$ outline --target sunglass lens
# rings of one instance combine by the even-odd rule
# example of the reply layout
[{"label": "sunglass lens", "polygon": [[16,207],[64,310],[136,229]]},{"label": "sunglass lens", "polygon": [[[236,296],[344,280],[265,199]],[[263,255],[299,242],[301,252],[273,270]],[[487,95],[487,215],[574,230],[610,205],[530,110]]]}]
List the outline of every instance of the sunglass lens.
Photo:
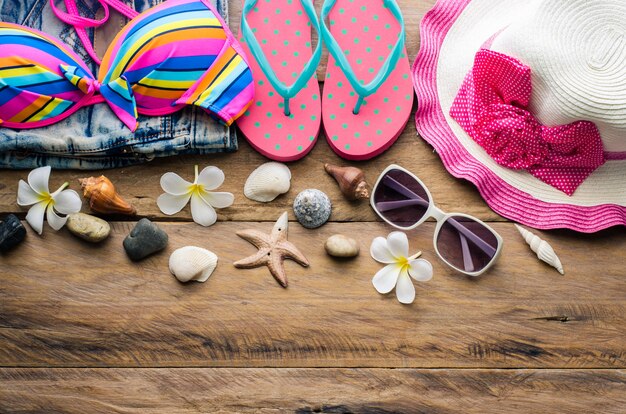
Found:
[{"label": "sunglass lens", "polygon": [[438,234],[436,243],[439,252],[443,259],[458,269],[471,273],[480,271],[484,269],[491,263],[495,256],[498,248],[498,240],[493,231],[483,224],[471,218],[460,216],[452,216],[444,222]]},{"label": "sunglass lens", "polygon": [[373,195],[375,208],[388,221],[399,227],[408,228],[420,221],[426,213],[430,204],[430,198],[425,188],[413,177],[409,174],[401,170],[394,169],[387,172],[381,179]]}]

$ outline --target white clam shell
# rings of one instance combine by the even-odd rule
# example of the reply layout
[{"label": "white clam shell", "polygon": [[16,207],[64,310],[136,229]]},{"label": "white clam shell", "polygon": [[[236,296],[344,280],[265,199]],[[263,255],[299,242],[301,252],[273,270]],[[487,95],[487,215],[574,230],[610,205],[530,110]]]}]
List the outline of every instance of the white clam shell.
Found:
[{"label": "white clam shell", "polygon": [[169,271],[182,283],[190,281],[205,282],[213,272],[217,266],[218,258],[213,252],[199,247],[191,246],[187,246],[175,250],[171,255],[169,261]]},{"label": "white clam shell", "polygon": [[291,173],[288,167],[283,164],[275,162],[268,162],[260,166],[253,171],[248,178],[244,186],[244,195],[251,200],[262,202],[270,202],[280,195],[289,191],[290,187]]},{"label": "white clam shell", "polygon": [[530,247],[532,251],[536,253],[538,258],[541,260],[557,269],[560,274],[564,275],[564,270],[560,260],[549,243],[522,227],[516,224],[515,226],[518,230],[526,242]]}]

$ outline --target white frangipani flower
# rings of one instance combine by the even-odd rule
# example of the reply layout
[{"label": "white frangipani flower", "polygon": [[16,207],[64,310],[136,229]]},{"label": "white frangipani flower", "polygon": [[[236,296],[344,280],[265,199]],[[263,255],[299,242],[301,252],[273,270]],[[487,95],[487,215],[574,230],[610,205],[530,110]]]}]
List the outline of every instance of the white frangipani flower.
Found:
[{"label": "white frangipani flower", "polygon": [[[52,167],[46,166],[32,170],[28,176],[28,183],[22,180],[19,183],[17,197],[17,203],[21,206],[32,206],[27,213],[26,220],[29,224],[38,234],[42,235],[43,227],[44,215],[47,216],[47,220],[50,226],[55,230],[61,229],[65,224],[67,220],[67,215],[79,212],[82,206],[82,202],[77,192],[73,190],[65,190],[69,183],[65,183],[53,193],[49,193],[49,179]],[[57,212],[64,215],[64,217],[60,217]]]},{"label": "white frangipani flower", "polygon": [[210,226],[216,222],[218,216],[213,208],[226,208],[233,204],[234,200],[233,194],[226,192],[215,192],[209,191],[216,189],[221,186],[225,178],[223,171],[217,167],[211,166],[204,168],[199,174],[197,164],[195,170],[195,178],[192,184],[173,172],[168,172],[161,177],[160,184],[165,193],[159,196],[157,200],[157,205],[164,214],[169,215],[175,214],[182,210],[191,199],[191,212],[193,220],[197,223],[204,226]]},{"label": "white frangipani flower", "polygon": [[387,238],[379,237],[375,238],[371,244],[370,253],[375,260],[386,265],[373,277],[372,282],[375,288],[379,293],[386,294],[395,288],[398,301],[404,304],[409,304],[413,302],[415,297],[415,289],[413,283],[410,278],[423,282],[429,281],[433,275],[433,269],[431,263],[424,259],[417,259],[421,254],[421,252],[409,257],[409,246],[408,239],[405,233],[397,231],[389,234]]}]

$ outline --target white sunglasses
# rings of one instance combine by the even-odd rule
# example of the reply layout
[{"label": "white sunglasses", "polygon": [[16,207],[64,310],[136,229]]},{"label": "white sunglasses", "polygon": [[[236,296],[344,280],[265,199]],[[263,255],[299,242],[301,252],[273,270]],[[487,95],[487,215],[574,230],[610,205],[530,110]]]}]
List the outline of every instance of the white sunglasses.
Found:
[{"label": "white sunglasses", "polygon": [[415,228],[431,217],[437,221],[433,241],[436,253],[443,262],[457,271],[470,276],[479,276],[489,269],[497,260],[502,250],[503,239],[496,231],[477,218],[461,213],[445,213],[435,206],[429,191],[422,181],[409,171],[397,165],[392,164],[385,169],[378,178],[371,194],[370,203],[375,212],[386,222],[396,228],[407,231]]}]

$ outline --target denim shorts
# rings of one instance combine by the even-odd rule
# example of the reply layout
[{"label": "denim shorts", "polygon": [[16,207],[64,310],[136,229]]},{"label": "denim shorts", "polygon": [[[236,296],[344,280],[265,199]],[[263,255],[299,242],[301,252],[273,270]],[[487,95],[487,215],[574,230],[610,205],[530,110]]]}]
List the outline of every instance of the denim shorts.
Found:
[{"label": "denim shorts", "polygon": [[[138,129],[133,133],[124,126],[105,103],[80,109],[73,115],[51,126],[39,128],[18,130],[0,127],[0,168],[33,168],[46,165],[62,169],[100,169],[122,167],[147,161],[160,157],[182,154],[203,154],[235,151],[237,147],[235,128],[230,128],[216,122],[200,108],[189,106],[171,115],[156,117],[140,116]],[[0,0],[0,21],[19,24],[40,30],[61,39],[67,45],[73,48],[91,68],[93,73],[97,73],[98,67],[85,51],[73,27],[63,23],[53,14],[48,0]],[[82,16],[95,18],[99,7],[98,2],[90,0],[76,0]],[[162,1],[156,0],[126,0],[127,4],[140,12]],[[212,0],[221,15],[228,21],[227,0]],[[97,31],[89,30],[90,37],[97,36],[102,29]],[[63,1],[57,0],[57,4],[62,5]]]}]

